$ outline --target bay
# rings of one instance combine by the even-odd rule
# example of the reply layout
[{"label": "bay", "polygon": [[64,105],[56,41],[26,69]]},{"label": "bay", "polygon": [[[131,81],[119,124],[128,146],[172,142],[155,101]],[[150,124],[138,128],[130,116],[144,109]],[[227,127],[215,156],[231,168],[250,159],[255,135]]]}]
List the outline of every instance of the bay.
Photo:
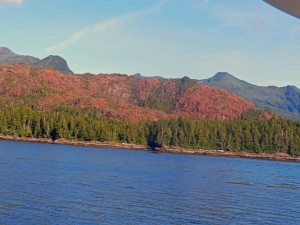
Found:
[{"label": "bay", "polygon": [[300,224],[300,163],[219,157],[154,153],[150,151],[141,151],[84,147],[31,143],[0,141],[0,224],[273,224]]}]

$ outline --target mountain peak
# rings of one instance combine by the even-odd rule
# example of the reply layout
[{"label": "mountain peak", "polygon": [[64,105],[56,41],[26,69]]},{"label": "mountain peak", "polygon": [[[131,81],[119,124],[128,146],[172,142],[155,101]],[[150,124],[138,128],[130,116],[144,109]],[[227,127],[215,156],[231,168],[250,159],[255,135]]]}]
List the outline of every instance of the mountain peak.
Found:
[{"label": "mountain peak", "polygon": [[299,91],[298,87],[297,87],[293,85],[289,85],[285,87],[288,91],[289,90]]},{"label": "mountain peak", "polygon": [[10,48],[5,47],[0,47],[0,52],[1,56],[3,54],[16,54],[9,49]]},{"label": "mountain peak", "polygon": [[203,80],[200,82],[202,82],[209,85],[212,84],[216,84],[220,85],[217,87],[225,89],[227,88],[225,88],[229,83],[230,85],[234,84],[237,88],[241,88],[243,85],[247,84],[247,82],[240,80],[234,76],[227,72],[218,72],[212,77],[208,79]]},{"label": "mountain peak", "polygon": [[247,82],[239,79],[225,72],[220,72],[211,78],[200,81],[203,83],[212,86],[227,90],[236,94],[240,96],[253,103],[258,108],[267,110],[271,110],[280,114],[288,118],[293,119],[300,120],[300,91],[297,87],[293,86],[280,87],[272,86],[265,87],[259,86],[254,85]]},{"label": "mountain peak", "polygon": [[31,56],[24,55],[20,55],[16,54],[8,48],[6,47],[0,47],[0,64],[21,64],[19,63],[25,64],[29,66],[36,67],[48,67],[59,71],[65,74],[70,74],[74,73],[69,69],[67,62],[63,57],[51,55],[41,60],[38,58]]},{"label": "mountain peak", "polygon": [[9,49],[10,48],[4,47],[0,47],[0,58],[5,58],[15,56],[16,54]]},{"label": "mountain peak", "polygon": [[41,61],[49,63],[62,63],[67,64],[67,61],[63,58],[59,56],[54,55],[50,55],[45,58],[41,60]]},{"label": "mountain peak", "polygon": [[214,76],[210,79],[216,80],[220,80],[225,78],[228,79],[236,79],[234,76],[227,72],[219,72],[214,75],[216,76]]},{"label": "mountain peak", "polygon": [[44,59],[58,59],[66,61],[63,59],[63,58],[57,55],[50,55]]},{"label": "mountain peak", "polygon": [[67,62],[64,58],[63,58],[59,56],[51,55],[43,59],[36,64],[36,66],[41,67],[49,67],[59,71],[65,74],[73,74],[73,73],[69,68]]}]

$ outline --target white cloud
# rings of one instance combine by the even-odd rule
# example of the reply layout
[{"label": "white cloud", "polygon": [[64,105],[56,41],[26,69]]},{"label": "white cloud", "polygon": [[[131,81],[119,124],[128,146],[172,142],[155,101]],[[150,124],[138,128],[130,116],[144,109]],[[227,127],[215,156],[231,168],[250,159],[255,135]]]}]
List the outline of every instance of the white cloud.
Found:
[{"label": "white cloud", "polygon": [[3,4],[13,4],[18,5],[22,4],[22,0],[0,0],[0,5]]},{"label": "white cloud", "polygon": [[149,14],[155,13],[160,11],[161,9],[169,0],[162,0],[158,2],[158,4],[148,9],[137,12],[130,13],[112,18],[90,26],[88,26],[74,33],[66,40],[58,44],[51,46],[46,49],[46,51],[51,52],[53,52],[60,49],[66,48],[75,44],[86,37],[91,34],[98,33],[103,33],[112,31],[116,30],[125,23],[131,20],[136,19],[142,16]]}]

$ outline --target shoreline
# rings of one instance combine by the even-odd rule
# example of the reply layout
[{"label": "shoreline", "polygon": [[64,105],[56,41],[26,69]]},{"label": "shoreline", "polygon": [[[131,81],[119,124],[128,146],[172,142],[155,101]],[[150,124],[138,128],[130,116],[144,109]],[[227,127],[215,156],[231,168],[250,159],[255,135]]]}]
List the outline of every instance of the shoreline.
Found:
[{"label": "shoreline", "polygon": [[155,149],[156,151],[161,152],[169,153],[182,154],[197,155],[218,156],[236,158],[240,158],[259,159],[264,160],[279,161],[296,162],[300,162],[300,157],[297,157],[289,155],[285,153],[278,153],[274,154],[264,153],[256,154],[258,153],[238,152],[232,152],[221,150],[217,150],[195,149],[187,149],[174,146],[166,146],[168,147],[164,147]]},{"label": "shoreline", "polygon": [[155,152],[162,153],[182,154],[193,155],[197,155],[218,156],[236,158],[242,158],[257,159],[266,160],[281,161],[296,162],[300,162],[300,157],[291,156],[285,153],[278,153],[274,154],[264,153],[256,154],[258,153],[236,152],[227,152],[223,150],[217,150],[195,149],[188,149],[172,146],[165,146],[161,148],[151,148],[143,145],[124,143],[111,142],[85,141],[58,139],[54,141],[51,139],[39,138],[41,139],[34,138],[18,137],[12,136],[8,136],[0,135],[0,140],[12,141],[23,142],[28,142],[50,144],[56,144],[78,146],[92,147],[103,148],[130,149],[135,150],[145,150],[143,151],[151,150]]},{"label": "shoreline", "polygon": [[59,144],[64,145],[81,146],[88,147],[109,148],[125,149],[140,150],[150,150],[152,149],[148,147],[143,145],[124,143],[110,142],[86,141],[68,140],[62,139],[58,139],[54,141],[51,139],[39,138],[41,139],[33,138],[20,137],[8,136],[0,135],[0,140],[10,141],[23,142],[41,143],[48,144]]}]

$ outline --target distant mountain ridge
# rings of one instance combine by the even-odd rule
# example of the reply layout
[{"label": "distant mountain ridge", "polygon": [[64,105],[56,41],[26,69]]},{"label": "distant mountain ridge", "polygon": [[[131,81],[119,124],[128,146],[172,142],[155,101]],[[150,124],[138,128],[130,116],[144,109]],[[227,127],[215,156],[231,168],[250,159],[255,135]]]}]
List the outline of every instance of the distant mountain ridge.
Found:
[{"label": "distant mountain ridge", "polygon": [[[213,77],[208,79],[200,80],[201,83],[214,87],[223,89],[233,93],[238,96],[243,98],[254,104],[256,108],[273,111],[287,118],[300,121],[300,90],[296,87],[292,86],[280,87],[271,86],[265,87],[254,85],[239,79],[228,73],[224,72],[219,72]],[[153,77],[145,77],[138,73],[131,76],[132,78],[146,80],[153,79],[160,82],[159,87],[152,87],[152,95],[142,100],[138,103],[140,107],[144,107],[153,108],[157,110],[161,110],[168,113],[176,109],[181,111],[181,114],[186,111],[190,111],[188,117],[193,118],[201,118],[212,117],[208,115],[209,114],[200,116],[197,111],[202,111],[207,108],[203,104],[203,99],[198,99],[196,103],[188,102],[190,96],[186,96],[185,102],[180,102],[179,95],[183,98],[183,93],[181,89],[175,93],[174,88],[179,82],[157,76]],[[31,56],[19,55],[15,53],[8,48],[4,47],[0,47],[0,64],[8,65],[15,64],[25,64],[31,67],[43,67],[53,69],[63,74],[73,74],[68,65],[66,60],[59,56],[49,56],[41,60],[41,59]],[[215,118],[226,118],[231,117],[227,114],[222,112],[212,116]],[[173,93],[170,95],[166,89],[167,88],[173,88]],[[173,82],[173,86],[165,86],[165,82],[169,82]],[[198,94],[202,94],[202,92],[205,88],[200,91],[198,87]],[[193,101],[197,98],[197,96],[193,96]],[[210,113],[213,113],[213,110],[209,109]],[[190,81],[182,79],[183,82]],[[193,91],[188,94],[193,95]],[[192,110],[195,114],[192,116]],[[147,89],[146,85],[143,89]],[[122,91],[126,92],[126,88]]]},{"label": "distant mountain ridge", "polygon": [[297,87],[293,86],[280,87],[270,86],[265,87],[261,86],[254,85],[247,82],[239,79],[228,73],[224,72],[220,72],[211,78],[202,80],[199,82],[215,87],[227,90],[238,95],[251,102],[259,109],[270,110],[276,112],[281,115],[287,118],[296,120],[300,120],[300,91]]},{"label": "distant mountain ridge", "polygon": [[51,55],[41,60],[40,59],[36,57],[23,55],[19,55],[15,53],[8,48],[4,47],[0,47],[0,64],[25,64],[32,67],[46,67],[54,69],[64,74],[73,74],[73,72],[69,67],[66,60],[59,56],[53,56]]}]

